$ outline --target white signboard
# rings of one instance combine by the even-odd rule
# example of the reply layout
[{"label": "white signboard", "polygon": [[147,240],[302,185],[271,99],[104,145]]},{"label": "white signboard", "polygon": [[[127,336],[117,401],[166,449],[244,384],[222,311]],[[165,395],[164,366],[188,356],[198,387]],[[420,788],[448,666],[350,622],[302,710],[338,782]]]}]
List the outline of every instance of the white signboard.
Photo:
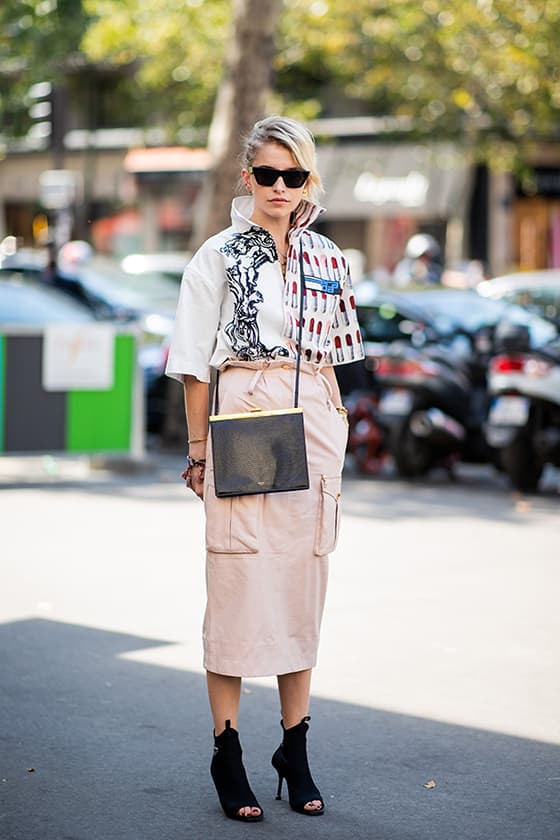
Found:
[{"label": "white signboard", "polygon": [[44,336],[42,370],[42,378],[43,388],[48,391],[83,390],[110,390],[114,383],[114,327],[106,324],[76,326],[53,325],[46,328]]},{"label": "white signboard", "polygon": [[377,176],[369,172],[363,172],[358,178],[354,187],[354,197],[360,202],[370,202],[375,205],[396,204],[405,207],[420,207],[425,204],[429,186],[429,179],[423,174],[416,171],[410,171],[406,176],[396,177]]},{"label": "white signboard", "polygon": [[81,173],[70,170],[46,170],[41,173],[39,177],[39,196],[42,206],[48,209],[67,209],[76,201],[79,195],[81,183]]}]

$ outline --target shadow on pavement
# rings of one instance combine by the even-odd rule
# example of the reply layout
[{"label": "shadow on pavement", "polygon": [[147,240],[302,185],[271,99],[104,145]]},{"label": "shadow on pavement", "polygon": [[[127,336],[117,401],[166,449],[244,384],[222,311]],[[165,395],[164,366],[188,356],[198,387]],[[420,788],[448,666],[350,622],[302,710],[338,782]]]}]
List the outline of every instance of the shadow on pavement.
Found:
[{"label": "shadow on pavement", "polygon": [[[202,675],[123,659],[123,654],[165,644],[155,640],[32,618],[0,626],[0,837],[4,840],[210,840],[214,838],[312,838],[394,840],[557,840],[560,830],[559,798],[560,747],[548,744],[315,698],[312,702],[311,756],[315,774],[326,797],[328,814],[313,821],[291,812],[286,802],[274,801],[275,781],[269,759],[279,740],[277,692],[253,684],[242,700],[242,733],[245,756],[255,791],[267,815],[263,824],[247,826],[226,820],[218,806],[208,771],[211,747],[211,727]],[[429,791],[422,785],[435,778],[437,786]]]}]

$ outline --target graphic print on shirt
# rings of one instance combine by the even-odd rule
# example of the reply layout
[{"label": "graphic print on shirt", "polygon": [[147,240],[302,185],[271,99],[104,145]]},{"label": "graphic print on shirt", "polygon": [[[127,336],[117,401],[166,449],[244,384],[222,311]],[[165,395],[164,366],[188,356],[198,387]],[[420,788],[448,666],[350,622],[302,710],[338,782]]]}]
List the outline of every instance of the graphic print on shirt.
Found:
[{"label": "graphic print on shirt", "polygon": [[288,350],[280,345],[268,349],[260,339],[260,333],[257,319],[260,305],[263,301],[263,295],[258,289],[258,278],[261,267],[267,263],[274,263],[277,259],[274,241],[257,229],[252,229],[235,235],[219,249],[225,258],[225,269],[228,285],[234,300],[233,319],[223,328],[238,359],[245,361],[288,355]]},{"label": "graphic print on shirt", "polygon": [[[363,357],[360,333],[355,315],[355,302],[346,259],[329,239],[313,231],[305,231],[301,252],[305,288],[303,334],[303,350],[305,359],[312,362],[331,364],[357,360]],[[284,297],[285,311],[284,335],[293,342],[297,333],[299,302],[299,250],[290,250]]]}]

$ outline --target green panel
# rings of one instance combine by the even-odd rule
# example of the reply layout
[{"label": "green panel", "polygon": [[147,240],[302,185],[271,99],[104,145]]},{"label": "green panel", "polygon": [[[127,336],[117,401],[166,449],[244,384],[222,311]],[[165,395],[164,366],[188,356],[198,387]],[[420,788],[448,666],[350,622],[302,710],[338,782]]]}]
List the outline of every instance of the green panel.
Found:
[{"label": "green panel", "polygon": [[68,394],[67,438],[67,450],[77,452],[108,451],[128,451],[131,445],[133,398],[133,391],[135,375],[135,337],[119,335],[115,340],[115,377],[113,389],[106,391],[73,391]]},{"label": "green panel", "polygon": [[5,337],[0,335],[0,452],[4,450],[4,429],[5,407]]}]

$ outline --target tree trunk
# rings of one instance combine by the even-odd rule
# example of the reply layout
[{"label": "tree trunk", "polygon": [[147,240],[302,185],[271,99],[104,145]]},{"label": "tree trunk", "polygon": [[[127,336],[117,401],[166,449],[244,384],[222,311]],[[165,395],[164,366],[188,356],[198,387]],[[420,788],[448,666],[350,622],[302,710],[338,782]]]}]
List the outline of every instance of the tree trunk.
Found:
[{"label": "tree trunk", "polygon": [[197,213],[201,223],[196,224],[194,245],[198,245],[208,237],[229,225],[231,199],[238,186],[240,175],[240,155],[243,139],[258,119],[262,117],[267,95],[271,89],[275,31],[284,0],[233,0],[233,31],[227,56],[225,76],[218,91],[208,144],[212,165]]}]

